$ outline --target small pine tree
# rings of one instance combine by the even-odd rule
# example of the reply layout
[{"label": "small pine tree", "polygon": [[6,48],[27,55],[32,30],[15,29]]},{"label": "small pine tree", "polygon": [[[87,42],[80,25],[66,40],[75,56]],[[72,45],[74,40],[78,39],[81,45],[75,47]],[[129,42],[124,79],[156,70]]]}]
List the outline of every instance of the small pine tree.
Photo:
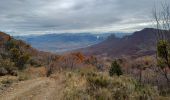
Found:
[{"label": "small pine tree", "polygon": [[111,67],[109,71],[109,75],[112,76],[115,74],[118,76],[122,75],[123,74],[120,66],[117,62],[118,61],[113,61]]}]

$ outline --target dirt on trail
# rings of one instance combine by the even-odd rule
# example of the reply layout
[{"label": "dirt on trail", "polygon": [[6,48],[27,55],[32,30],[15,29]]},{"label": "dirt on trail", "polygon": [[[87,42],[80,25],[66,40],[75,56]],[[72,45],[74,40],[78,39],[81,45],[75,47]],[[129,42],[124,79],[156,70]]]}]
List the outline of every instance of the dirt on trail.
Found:
[{"label": "dirt on trail", "polygon": [[62,78],[55,79],[53,78],[49,78],[43,77],[45,78],[39,78],[31,80],[24,81],[17,83],[14,84],[7,89],[7,90],[0,94],[0,100],[61,100],[62,94],[63,94],[62,89],[63,89]]}]

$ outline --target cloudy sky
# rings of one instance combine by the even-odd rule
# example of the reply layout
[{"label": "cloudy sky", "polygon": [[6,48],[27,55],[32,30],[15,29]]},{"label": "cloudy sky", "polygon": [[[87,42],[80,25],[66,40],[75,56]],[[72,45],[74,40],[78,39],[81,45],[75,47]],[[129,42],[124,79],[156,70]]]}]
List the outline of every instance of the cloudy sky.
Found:
[{"label": "cloudy sky", "polygon": [[142,29],[142,28],[151,26],[151,12],[154,5],[163,0],[0,0],[0,31],[4,31],[9,33],[13,35],[40,34],[50,33],[77,32],[92,32],[96,33],[101,32],[130,32]]}]

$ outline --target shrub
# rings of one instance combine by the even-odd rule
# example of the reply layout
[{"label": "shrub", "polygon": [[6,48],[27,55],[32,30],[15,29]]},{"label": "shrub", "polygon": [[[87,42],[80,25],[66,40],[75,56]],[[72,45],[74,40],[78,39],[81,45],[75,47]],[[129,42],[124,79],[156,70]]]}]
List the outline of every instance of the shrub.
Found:
[{"label": "shrub", "polygon": [[10,56],[11,60],[15,63],[15,66],[19,68],[21,70],[25,68],[25,64],[29,61],[30,57],[30,55],[25,53],[24,53],[18,49],[17,48],[13,48],[11,49],[10,50]]},{"label": "shrub", "polygon": [[95,96],[93,98],[97,100],[112,100],[112,93],[106,88],[99,88],[98,91],[95,92]]},{"label": "shrub", "polygon": [[29,64],[36,67],[41,67],[42,65],[41,66],[41,61],[38,60],[38,58],[32,58],[29,60]]},{"label": "shrub", "polygon": [[20,72],[18,79],[20,81],[24,81],[29,79],[30,78],[28,74],[23,72]]},{"label": "shrub", "polygon": [[105,77],[100,75],[101,76],[96,75],[96,77],[94,74],[93,76],[89,76],[88,75],[87,80],[90,86],[92,86],[92,88],[100,88],[107,87],[109,83],[110,79],[107,78],[109,77]]},{"label": "shrub", "polygon": [[85,78],[79,75],[77,74],[79,73],[67,72],[65,74],[65,82],[66,82],[65,84],[65,88],[63,92],[64,92],[64,94],[63,99],[66,100],[81,100],[81,99],[85,100],[89,100],[90,98],[89,94],[86,92],[86,87],[84,86],[86,83],[86,82]]},{"label": "shrub", "polygon": [[0,59],[0,75],[7,75],[8,74],[16,76],[17,74],[17,68],[14,67],[14,63],[9,60],[11,59]]},{"label": "shrub", "polygon": [[162,71],[167,81],[167,85],[169,85],[170,87],[169,82],[170,84],[170,80],[168,76],[168,72],[167,68],[169,68],[170,70],[170,60],[169,62],[170,56],[170,45],[168,41],[166,40],[159,40],[157,44],[157,56],[158,54],[157,61],[158,65]]},{"label": "shrub", "polygon": [[97,71],[96,67],[92,66],[89,65],[89,66],[79,68],[77,71],[82,75],[80,76],[87,76],[93,74],[95,74],[93,73]]},{"label": "shrub", "polygon": [[19,48],[18,44],[16,40],[12,39],[12,40],[6,42],[5,44],[5,48],[8,50],[12,49],[13,48]]},{"label": "shrub", "polygon": [[160,40],[157,45],[157,51],[158,57],[165,59],[169,56],[169,50],[168,52],[169,46],[169,45],[168,41],[162,40]]},{"label": "shrub", "polygon": [[6,57],[7,55],[8,57],[6,58],[10,58],[11,61],[15,63],[15,67],[19,67],[17,68],[21,70],[25,68],[25,64],[29,61],[30,57],[30,55],[26,53],[24,53],[24,50],[26,49],[24,49],[21,41],[18,41],[14,39],[11,40],[6,42],[5,45],[6,51],[4,52],[8,52],[8,56],[7,54],[3,55],[5,54],[1,54]]},{"label": "shrub", "polygon": [[15,48],[12,48],[11,50],[10,48],[10,52],[12,61],[17,62],[17,61],[19,58],[21,54],[22,53],[18,50],[20,49]]},{"label": "shrub", "polygon": [[14,63],[9,60],[11,59],[0,59],[0,67],[5,67],[3,68],[10,69],[12,67],[14,67]]},{"label": "shrub", "polygon": [[112,76],[115,74],[119,76],[123,74],[120,66],[117,62],[118,61],[113,61],[111,67],[109,71],[109,75]]},{"label": "shrub", "polygon": [[[73,76],[75,77],[79,77],[78,80],[76,81],[75,78],[70,78],[67,80],[66,81],[68,85],[67,87],[66,85],[66,90],[64,93],[66,98],[64,99],[69,100],[81,100],[79,99],[88,100],[157,100],[158,96],[159,98],[158,92],[156,89],[150,86],[142,86],[139,84],[133,79],[129,77],[125,76],[118,77],[116,76],[111,77],[106,75],[102,73],[96,73],[89,75],[84,78],[79,79],[81,77],[77,76]],[[83,85],[82,83],[82,80],[85,81]],[[78,82],[79,84],[75,83],[75,81]],[[81,81],[81,85],[79,85],[80,83]]]},{"label": "shrub", "polygon": [[13,83],[13,80],[9,79],[1,81],[2,84],[8,85]]},{"label": "shrub", "polygon": [[22,55],[21,55],[16,63],[17,67],[22,70],[23,69],[25,68],[25,64],[29,61],[30,57],[28,54],[24,54]]}]

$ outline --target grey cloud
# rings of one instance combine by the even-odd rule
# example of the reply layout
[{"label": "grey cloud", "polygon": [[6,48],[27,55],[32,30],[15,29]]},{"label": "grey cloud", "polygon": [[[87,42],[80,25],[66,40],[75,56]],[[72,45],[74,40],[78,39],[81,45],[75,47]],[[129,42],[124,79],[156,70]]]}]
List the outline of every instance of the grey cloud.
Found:
[{"label": "grey cloud", "polygon": [[[5,31],[11,31],[24,34],[30,34],[39,32],[43,34],[45,32],[74,32],[72,31],[79,32],[84,31],[93,32],[116,31],[133,31],[145,27],[149,27],[148,21],[151,17],[151,11],[155,3],[162,1],[160,0],[0,0],[0,22],[1,22],[0,26],[0,30]],[[143,24],[147,22],[148,24]]]}]

